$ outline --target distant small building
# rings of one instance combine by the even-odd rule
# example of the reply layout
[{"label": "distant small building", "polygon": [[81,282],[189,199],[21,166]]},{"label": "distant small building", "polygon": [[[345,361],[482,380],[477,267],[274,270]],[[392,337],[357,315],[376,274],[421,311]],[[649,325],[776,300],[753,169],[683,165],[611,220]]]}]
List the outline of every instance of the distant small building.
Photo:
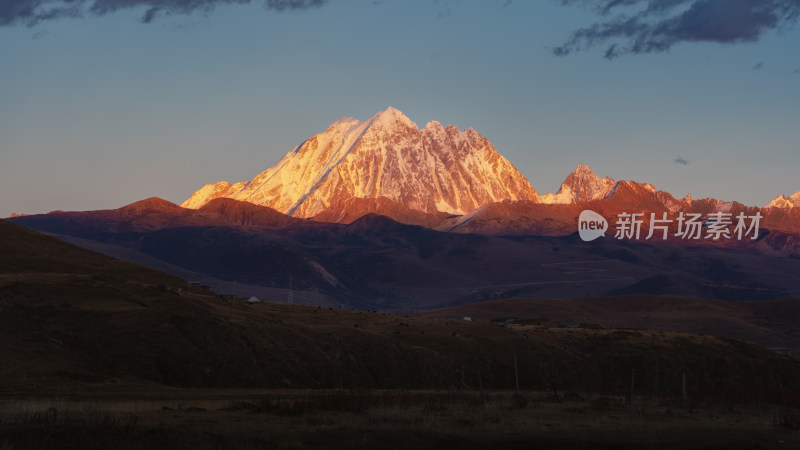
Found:
[{"label": "distant small building", "polygon": [[252,304],[253,303],[257,303],[261,302],[261,300],[254,296],[253,296],[248,299],[248,303]]}]

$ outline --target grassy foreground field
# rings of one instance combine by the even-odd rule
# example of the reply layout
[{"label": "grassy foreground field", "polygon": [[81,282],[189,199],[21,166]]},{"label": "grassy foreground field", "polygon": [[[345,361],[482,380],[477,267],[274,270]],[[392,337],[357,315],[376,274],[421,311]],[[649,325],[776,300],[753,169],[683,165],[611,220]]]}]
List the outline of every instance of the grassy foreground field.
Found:
[{"label": "grassy foreground field", "polygon": [[500,391],[431,391],[381,390],[359,391],[328,390],[260,391],[212,390],[173,391],[157,390],[131,396],[104,394],[79,398],[46,399],[33,397],[3,400],[0,405],[0,449],[53,448],[102,448],[135,449],[166,448],[221,449],[292,449],[325,448],[358,449],[391,448],[432,448],[657,449],[785,449],[800,447],[800,411],[797,398],[734,396],[682,398],[656,398],[649,394],[638,395],[629,402],[625,398],[568,392]]},{"label": "grassy foreground field", "polygon": [[[169,275],[70,246],[55,239],[0,220],[0,449],[78,449],[421,448],[783,449],[800,447],[800,360],[742,340],[669,331],[519,326],[492,324],[487,319],[468,321],[432,316],[406,316],[335,308],[227,300]],[[719,321],[719,314],[704,314],[707,321]]]}]

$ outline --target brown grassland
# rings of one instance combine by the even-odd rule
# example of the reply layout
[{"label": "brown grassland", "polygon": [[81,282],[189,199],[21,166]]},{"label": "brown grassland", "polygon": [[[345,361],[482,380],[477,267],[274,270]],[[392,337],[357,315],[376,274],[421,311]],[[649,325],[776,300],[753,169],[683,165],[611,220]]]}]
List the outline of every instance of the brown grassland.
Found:
[{"label": "brown grassland", "polygon": [[55,448],[555,448],[766,448],[800,448],[800,361],[742,340],[664,330],[598,329],[501,326],[485,320],[468,321],[276,303],[232,302],[166,274],[84,250],[0,220],[0,449]]},{"label": "brown grassland", "polygon": [[0,407],[0,448],[110,448],[133,449],[160,448],[264,448],[287,449],[316,448],[500,448],[715,449],[773,449],[796,448],[800,443],[800,414],[796,407],[798,398],[694,397],[686,401],[672,397],[656,397],[646,392],[627,403],[624,397],[566,392],[557,395],[553,392],[368,390],[278,390],[274,391],[196,390],[166,391],[143,390],[129,397],[101,393],[83,398],[30,398],[3,401]]}]

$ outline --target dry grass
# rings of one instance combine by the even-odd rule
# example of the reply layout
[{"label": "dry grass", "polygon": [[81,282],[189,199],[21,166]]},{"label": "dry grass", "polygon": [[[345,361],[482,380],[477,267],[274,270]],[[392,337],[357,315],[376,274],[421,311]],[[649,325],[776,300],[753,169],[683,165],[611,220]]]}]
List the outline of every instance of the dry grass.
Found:
[{"label": "dry grass", "polygon": [[685,404],[681,399],[638,397],[628,405],[622,397],[587,395],[571,392],[556,396],[553,392],[473,391],[208,391],[152,392],[152,398],[19,399],[0,403],[0,448],[305,448],[525,448],[534,442],[546,448],[737,448],[792,448],[800,443],[800,408],[747,399],[726,403],[714,398],[693,399]]},{"label": "dry grass", "polygon": [[669,297],[650,295],[627,295],[564,299],[541,298],[501,300],[473,303],[437,310],[421,311],[420,315],[428,317],[458,317],[469,316],[476,321],[485,321],[497,317],[547,317],[551,326],[594,322],[608,328],[627,328],[672,331],[741,339],[769,347],[785,347],[800,348],[800,336],[797,332],[796,317],[800,316],[800,301],[793,299],[741,302],[735,302],[697,298]]},{"label": "dry grass", "polygon": [[[269,303],[253,305],[226,302],[209,292],[185,293],[183,280],[96,255],[17,229],[19,239],[10,239],[11,226],[0,243],[12,251],[0,266],[8,275],[0,280],[0,449],[55,448],[173,449],[252,448],[547,448],[799,448],[800,362],[742,341],[668,332],[500,327],[492,324]],[[687,377],[690,401],[675,399],[684,373]],[[624,396],[634,372],[636,392],[629,404]],[[507,390],[515,385],[517,364],[522,393]]]}]

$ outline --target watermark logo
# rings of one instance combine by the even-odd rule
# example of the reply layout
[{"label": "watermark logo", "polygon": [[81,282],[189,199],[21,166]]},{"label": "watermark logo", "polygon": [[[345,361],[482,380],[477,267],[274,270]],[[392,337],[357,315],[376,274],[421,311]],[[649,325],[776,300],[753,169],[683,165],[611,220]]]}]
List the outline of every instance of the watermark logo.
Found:
[{"label": "watermark logo", "polygon": [[[667,240],[670,236],[686,240],[705,240],[718,241],[722,239],[733,240],[749,239],[754,240],[758,238],[761,215],[759,211],[750,216],[742,212],[735,216],[729,212],[713,212],[704,217],[699,213],[688,213],[680,212],[677,216],[671,217],[665,212],[659,213],[630,213],[624,212],[617,215],[614,235],[615,239],[646,240],[656,239]],[[603,236],[610,225],[602,215],[590,210],[583,210],[579,216],[578,225],[579,236],[584,241],[590,241]]]},{"label": "watermark logo", "polygon": [[607,220],[599,214],[590,210],[585,210],[580,213],[578,224],[578,229],[579,235],[582,240],[587,242],[605,236],[605,233],[609,226]]}]

